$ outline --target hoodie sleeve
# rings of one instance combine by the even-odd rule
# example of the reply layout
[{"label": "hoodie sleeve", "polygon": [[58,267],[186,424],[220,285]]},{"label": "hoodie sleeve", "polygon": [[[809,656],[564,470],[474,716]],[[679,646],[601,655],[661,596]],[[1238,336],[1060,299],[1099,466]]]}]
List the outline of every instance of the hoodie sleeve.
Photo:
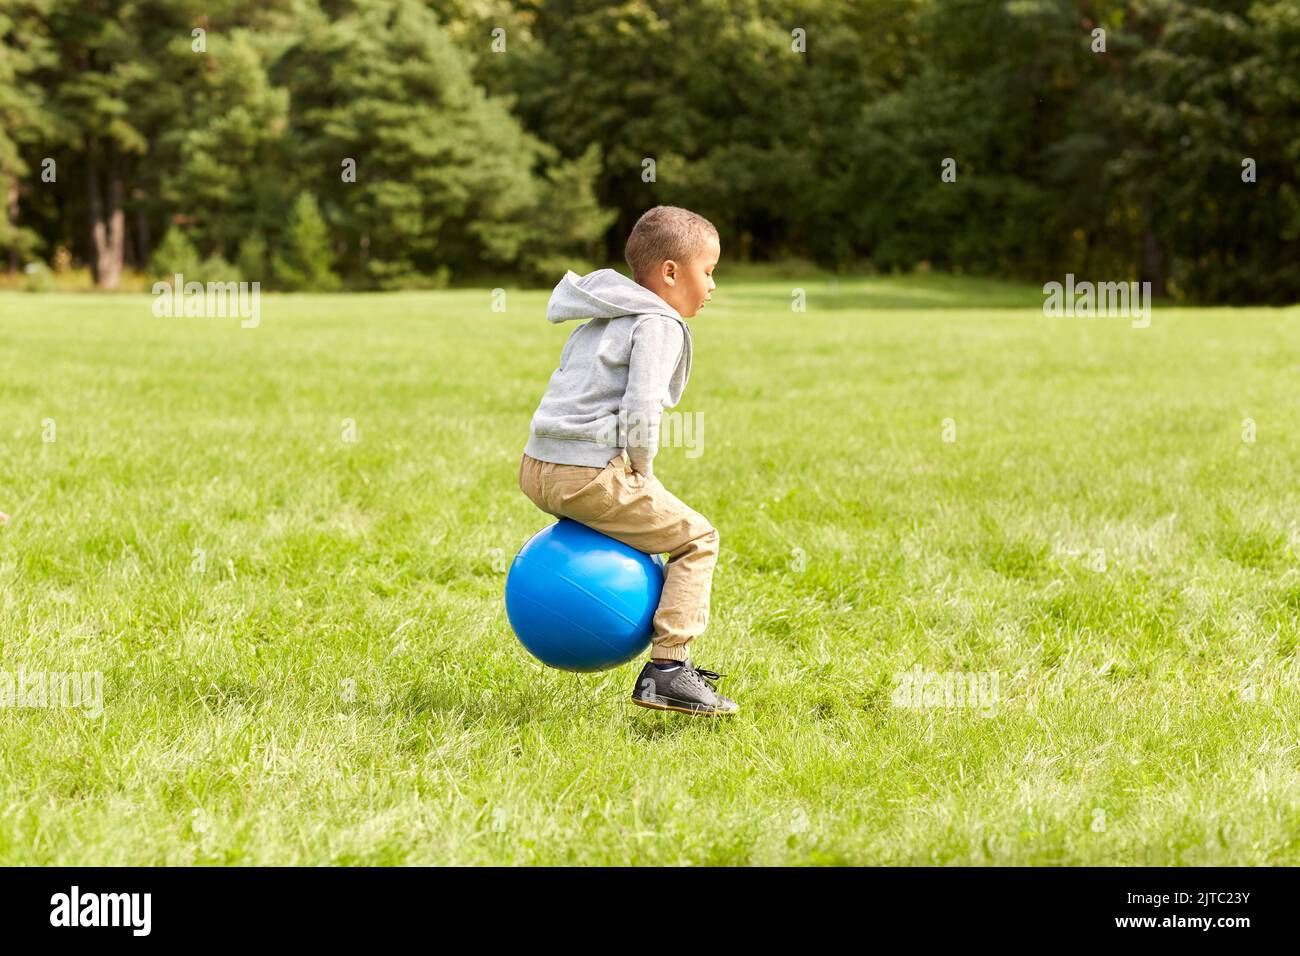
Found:
[{"label": "hoodie sleeve", "polygon": [[661,414],[668,397],[669,384],[680,357],[684,343],[684,334],[678,322],[665,316],[651,316],[637,326],[632,335],[627,387],[620,408],[620,420],[625,430],[622,436],[629,460],[634,470],[646,476],[652,476],[652,460],[657,452]]}]

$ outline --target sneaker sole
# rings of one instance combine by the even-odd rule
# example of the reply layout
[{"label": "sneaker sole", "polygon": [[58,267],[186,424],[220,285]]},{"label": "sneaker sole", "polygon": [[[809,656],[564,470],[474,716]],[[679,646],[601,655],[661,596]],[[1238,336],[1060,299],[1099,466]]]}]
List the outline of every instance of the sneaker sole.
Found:
[{"label": "sneaker sole", "polygon": [[686,707],[652,701],[648,701],[633,697],[631,699],[634,704],[651,709],[680,712],[693,716],[734,716],[738,711],[729,711]]}]

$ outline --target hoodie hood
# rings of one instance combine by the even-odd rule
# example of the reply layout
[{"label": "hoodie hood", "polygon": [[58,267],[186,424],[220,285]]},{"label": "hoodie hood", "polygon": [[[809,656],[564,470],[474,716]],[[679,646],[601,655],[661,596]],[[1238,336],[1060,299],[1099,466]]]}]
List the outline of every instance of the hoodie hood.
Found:
[{"label": "hoodie hood", "polygon": [[555,324],[576,319],[610,319],[624,316],[653,314],[670,317],[686,325],[680,314],[655,293],[613,269],[606,268],[592,272],[582,277],[569,270],[554,289],[548,305],[547,319]]}]

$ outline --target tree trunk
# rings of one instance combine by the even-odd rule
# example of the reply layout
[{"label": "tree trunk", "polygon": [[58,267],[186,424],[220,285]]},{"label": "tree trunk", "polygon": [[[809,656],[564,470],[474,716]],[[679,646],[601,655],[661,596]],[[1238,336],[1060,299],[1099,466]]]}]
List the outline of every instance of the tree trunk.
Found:
[{"label": "tree trunk", "polygon": [[151,250],[147,211],[144,204],[145,197],[142,190],[137,189],[135,193],[136,203],[134,220],[135,224],[134,233],[137,258],[137,268],[143,271],[147,270]]},{"label": "tree trunk", "polygon": [[107,179],[107,191],[101,183],[101,159],[96,141],[90,139],[87,150],[87,182],[91,245],[91,268],[97,287],[103,290],[114,290],[119,284],[124,252],[125,218],[122,206],[123,184],[120,162],[115,149],[111,147],[103,170]]},{"label": "tree trunk", "polygon": [[111,290],[116,289],[119,284],[123,263],[125,248],[125,211],[123,207],[124,187],[121,159],[115,147],[110,147],[110,154],[108,170],[108,202],[106,211],[108,228],[108,249],[109,255],[103,288]]},{"label": "tree trunk", "polygon": [[103,218],[103,204],[100,190],[98,153],[95,142],[92,138],[87,138],[86,149],[86,177],[90,250],[89,261],[93,277],[97,285],[101,282],[103,262],[103,252],[106,246]]},{"label": "tree trunk", "polygon": [[1142,235],[1140,281],[1150,281],[1153,296],[1162,297],[1166,295],[1168,278],[1166,257],[1163,249],[1154,231],[1149,228]]},{"label": "tree trunk", "polygon": [[[15,175],[10,178],[7,205],[7,222],[15,231],[18,227],[19,207],[19,178]],[[17,241],[15,236],[15,242],[10,247],[8,253],[8,272],[13,275],[18,271],[19,265]]]}]

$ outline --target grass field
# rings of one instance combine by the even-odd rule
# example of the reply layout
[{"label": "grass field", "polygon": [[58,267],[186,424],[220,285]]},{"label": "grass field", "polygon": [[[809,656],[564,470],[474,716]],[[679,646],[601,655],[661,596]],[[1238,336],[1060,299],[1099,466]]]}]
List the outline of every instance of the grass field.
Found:
[{"label": "grass field", "polygon": [[[0,710],[0,864],[1300,864],[1297,620],[1300,615],[1300,411],[1296,392],[1300,310],[1157,310],[1146,330],[1121,319],[1044,318],[1038,289],[933,277],[730,281],[721,269],[715,299],[694,322],[695,367],[680,411],[703,413],[703,454],[665,448],[655,474],[719,527],[722,546],[710,628],[692,650],[742,708],[737,718],[711,722],[639,709],[628,702],[638,662],[600,676],[546,671],[521,651],[503,616],[504,566],[523,540],[547,523],[514,484],[528,422],[569,329],[544,322],[545,292],[510,292],[497,313],[489,289],[387,295],[263,297],[258,329],[220,318],[154,318],[148,296],[0,295],[0,536],[0,672],[103,672],[103,708],[13,706]],[[918,670],[996,688],[977,708],[928,698],[900,707],[898,675]],[[807,289],[807,312],[790,311],[793,285]]]}]

